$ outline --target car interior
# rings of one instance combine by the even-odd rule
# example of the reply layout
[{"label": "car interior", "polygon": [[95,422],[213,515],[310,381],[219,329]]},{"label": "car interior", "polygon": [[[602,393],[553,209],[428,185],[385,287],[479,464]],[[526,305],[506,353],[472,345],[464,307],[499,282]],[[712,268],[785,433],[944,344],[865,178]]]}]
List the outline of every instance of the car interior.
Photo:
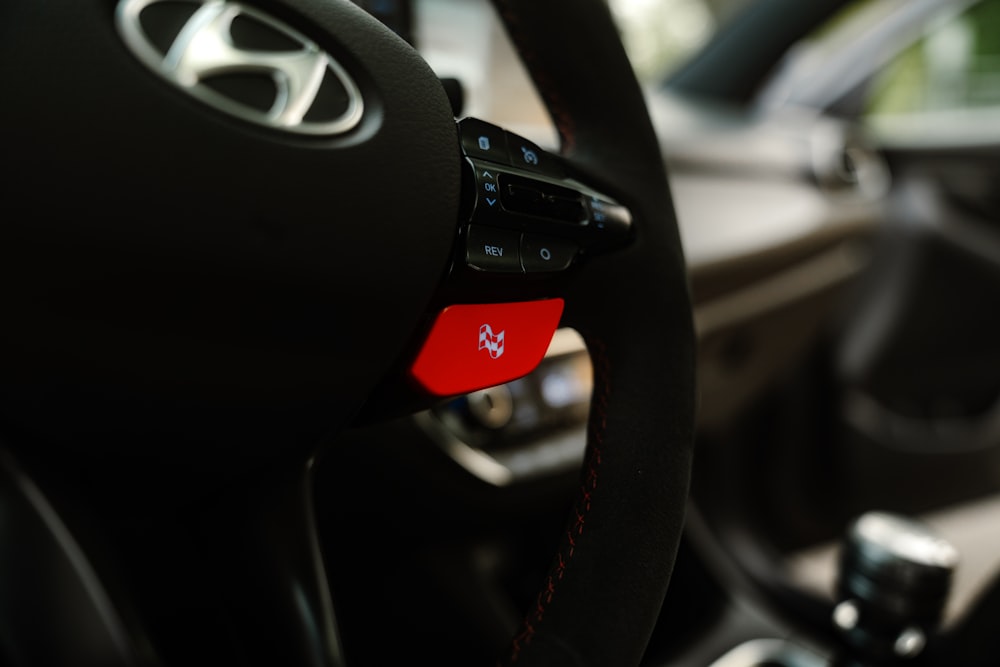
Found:
[{"label": "car interior", "polygon": [[0,420],[0,666],[257,666],[374,667],[397,664],[652,667],[994,667],[1000,654],[1000,309],[1000,0],[6,0],[0,8],[0,72],[6,82],[2,247],[4,302]]}]

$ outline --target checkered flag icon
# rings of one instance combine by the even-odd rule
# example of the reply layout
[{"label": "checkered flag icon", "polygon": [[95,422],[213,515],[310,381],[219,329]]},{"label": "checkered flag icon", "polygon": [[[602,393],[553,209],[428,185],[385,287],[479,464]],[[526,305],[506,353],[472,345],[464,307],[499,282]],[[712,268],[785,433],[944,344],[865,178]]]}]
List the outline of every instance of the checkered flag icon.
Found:
[{"label": "checkered flag icon", "polygon": [[501,331],[496,335],[488,324],[484,324],[480,327],[479,336],[479,350],[487,350],[491,358],[496,359],[500,357],[504,351],[504,339],[505,331]]}]

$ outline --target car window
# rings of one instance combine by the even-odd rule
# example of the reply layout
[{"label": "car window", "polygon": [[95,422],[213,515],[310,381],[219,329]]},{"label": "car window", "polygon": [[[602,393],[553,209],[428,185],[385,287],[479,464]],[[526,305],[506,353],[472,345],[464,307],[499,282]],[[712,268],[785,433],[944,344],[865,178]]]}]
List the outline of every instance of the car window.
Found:
[{"label": "car window", "polygon": [[865,110],[866,120],[877,133],[898,142],[960,141],[964,138],[981,142],[986,138],[1000,141],[1000,0],[985,0],[973,5],[962,13],[928,25],[923,35],[899,54],[873,78]]},{"label": "car window", "polygon": [[905,145],[982,143],[984,139],[1000,142],[1000,0],[856,0],[793,48],[757,101],[762,108],[789,106],[813,108],[861,120],[866,127],[884,143]]}]

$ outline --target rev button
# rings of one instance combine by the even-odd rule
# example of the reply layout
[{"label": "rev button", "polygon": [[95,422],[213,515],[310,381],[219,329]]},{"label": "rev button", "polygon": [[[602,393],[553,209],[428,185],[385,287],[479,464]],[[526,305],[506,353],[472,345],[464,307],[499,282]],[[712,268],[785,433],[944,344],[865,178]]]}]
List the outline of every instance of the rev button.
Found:
[{"label": "rev button", "polygon": [[470,267],[484,271],[507,272],[515,272],[519,274],[522,270],[519,252],[520,234],[512,230],[474,225],[469,225],[466,243],[466,262]]}]

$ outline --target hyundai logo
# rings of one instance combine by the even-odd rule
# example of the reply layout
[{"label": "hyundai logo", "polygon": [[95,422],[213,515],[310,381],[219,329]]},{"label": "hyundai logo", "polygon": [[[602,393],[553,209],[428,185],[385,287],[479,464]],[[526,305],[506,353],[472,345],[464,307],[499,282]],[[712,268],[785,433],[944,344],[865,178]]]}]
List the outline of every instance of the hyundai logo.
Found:
[{"label": "hyundai logo", "polygon": [[314,42],[282,22],[258,10],[242,4],[223,0],[194,0],[180,4],[175,0],[120,0],[116,12],[117,29],[127,45],[140,60],[165,79],[204,103],[233,116],[270,128],[308,135],[332,135],[346,133],[360,122],[363,111],[362,97],[356,84],[342,67]]}]

